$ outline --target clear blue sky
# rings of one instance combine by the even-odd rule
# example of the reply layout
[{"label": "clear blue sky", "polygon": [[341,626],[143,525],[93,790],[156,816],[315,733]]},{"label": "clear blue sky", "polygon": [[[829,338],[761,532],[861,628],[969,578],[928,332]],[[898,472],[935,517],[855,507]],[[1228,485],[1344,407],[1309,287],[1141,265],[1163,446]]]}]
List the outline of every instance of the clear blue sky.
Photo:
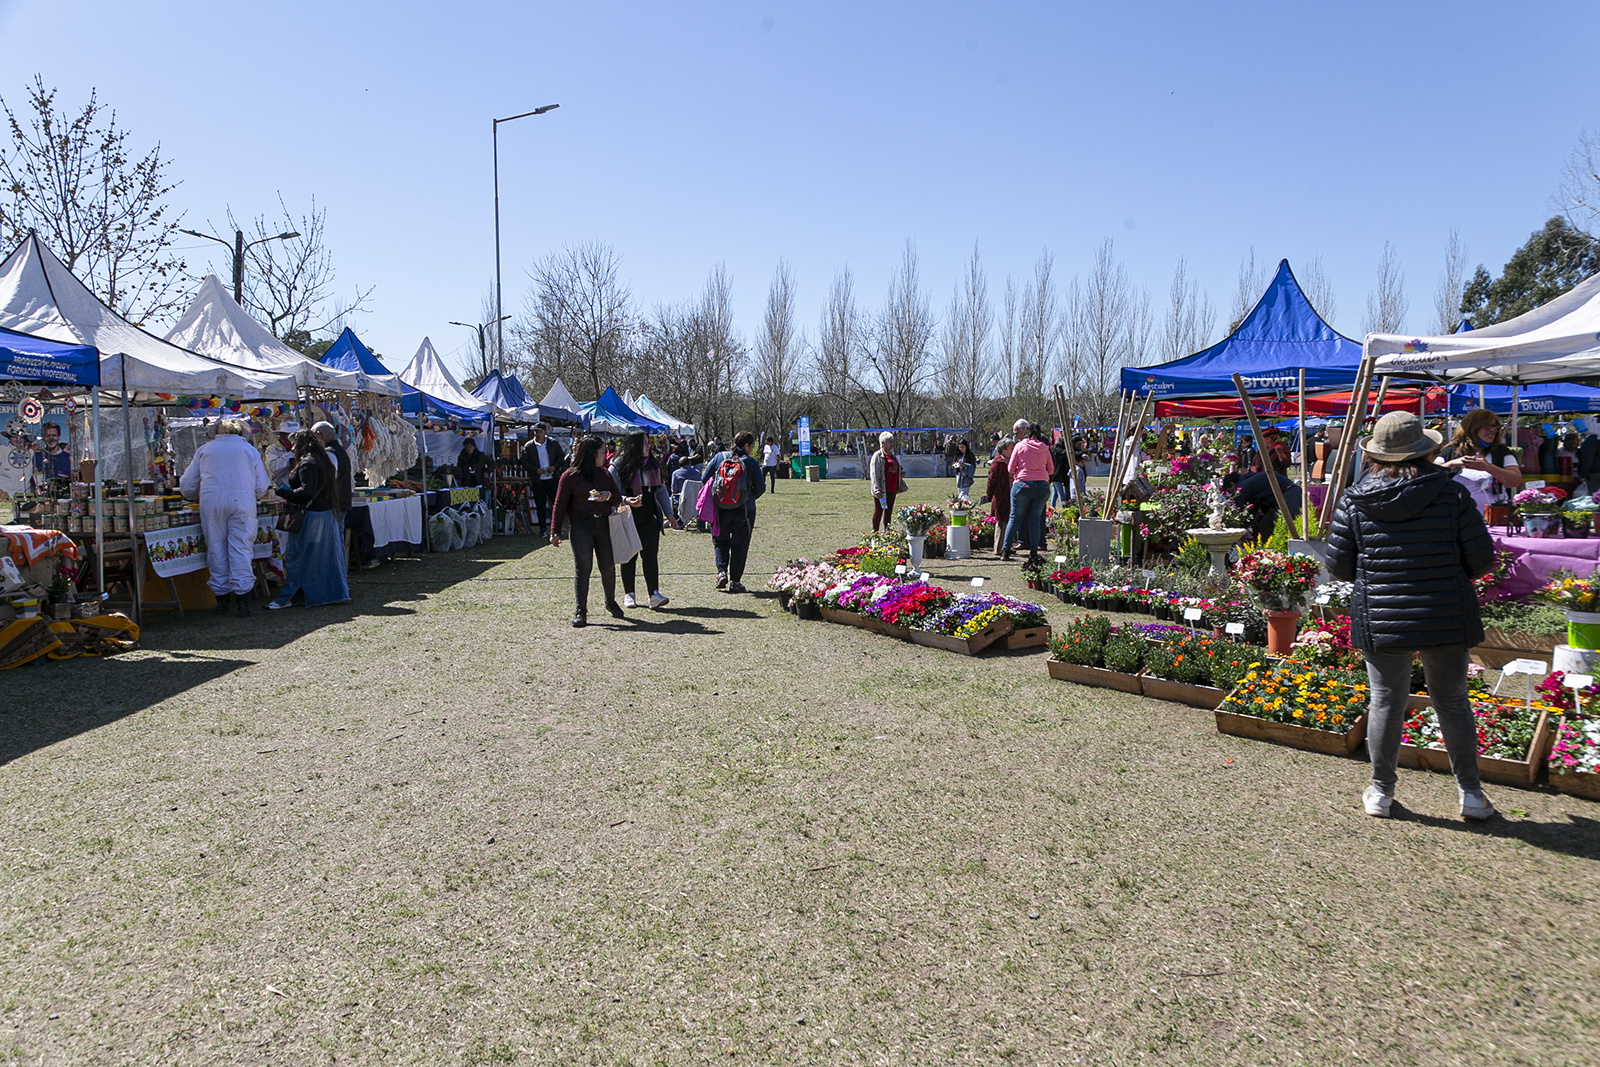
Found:
[{"label": "clear blue sky", "polygon": [[754,336],[775,261],[784,256],[798,275],[801,323],[811,334],[832,273],[848,263],[867,303],[881,300],[905,239],[915,240],[938,309],[977,240],[997,297],[1007,272],[1025,276],[1042,247],[1053,250],[1060,279],[1088,271],[1104,238],[1160,307],[1177,258],[1185,256],[1225,320],[1240,259],[1253,246],[1259,264],[1321,256],[1337,293],[1336,327],[1356,335],[1384,241],[1394,242],[1407,277],[1410,331],[1426,330],[1448,230],[1458,226],[1472,261],[1497,268],[1540,223],[1580,129],[1600,125],[1588,44],[1600,38],[1600,3],[1373,3],[589,3],[107,2],[103,0],[0,0],[1,94],[16,102],[35,71],[75,104],[94,86],[142,146],[159,139],[182,183],[175,200],[192,227],[272,208],[280,191],[291,207],[324,205],[341,284],[377,285],[372,311],[355,328],[393,364],[404,363],[427,333],[454,363],[470,337],[448,319],[474,320],[493,269],[489,120],[557,101],[561,110],[501,127],[502,238],[508,310],[520,307],[528,262],[559,244],[599,238],[622,254],[626,276],[643,306],[690,296],[718,260],[731,271],[741,332]]}]

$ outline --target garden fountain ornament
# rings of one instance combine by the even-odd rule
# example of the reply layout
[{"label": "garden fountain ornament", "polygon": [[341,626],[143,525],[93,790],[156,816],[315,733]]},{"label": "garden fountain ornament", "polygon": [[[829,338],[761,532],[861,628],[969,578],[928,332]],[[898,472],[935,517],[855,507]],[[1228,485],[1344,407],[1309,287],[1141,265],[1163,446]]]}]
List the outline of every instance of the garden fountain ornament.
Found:
[{"label": "garden fountain ornament", "polygon": [[1219,479],[1213,478],[1208,487],[1208,501],[1212,505],[1208,526],[1203,528],[1188,529],[1186,533],[1204,545],[1210,556],[1213,575],[1227,575],[1226,563],[1229,550],[1249,531],[1245,528],[1226,527],[1223,522],[1224,500]]}]

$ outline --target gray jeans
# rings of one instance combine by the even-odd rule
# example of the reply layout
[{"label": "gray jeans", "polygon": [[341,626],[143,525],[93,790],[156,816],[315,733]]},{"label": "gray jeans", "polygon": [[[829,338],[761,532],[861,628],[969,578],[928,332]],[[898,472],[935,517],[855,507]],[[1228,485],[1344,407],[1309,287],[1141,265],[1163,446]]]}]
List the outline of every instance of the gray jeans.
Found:
[{"label": "gray jeans", "polygon": [[[1465,646],[1444,646],[1419,650],[1430,700],[1435,711],[1458,787],[1469,792],[1480,790],[1476,728],[1467,693],[1468,651]],[[1396,766],[1411,682],[1413,652],[1365,652],[1365,658],[1370,686],[1367,741],[1374,785],[1392,797],[1397,780]]]}]

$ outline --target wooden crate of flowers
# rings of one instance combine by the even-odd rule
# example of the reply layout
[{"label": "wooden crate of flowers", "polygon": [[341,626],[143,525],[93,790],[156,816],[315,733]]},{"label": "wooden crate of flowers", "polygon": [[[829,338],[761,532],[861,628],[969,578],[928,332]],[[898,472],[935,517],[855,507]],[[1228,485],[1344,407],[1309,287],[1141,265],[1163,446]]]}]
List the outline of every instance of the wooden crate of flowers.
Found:
[{"label": "wooden crate of flowers", "polygon": [[1265,651],[1227,638],[1218,638],[1208,633],[1171,630],[1151,645],[1144,658],[1143,695],[1208,710],[1216,709],[1249,671],[1262,667]]},{"label": "wooden crate of flowers", "polygon": [[1089,616],[1075,620],[1049,640],[1050,658],[1046,669],[1052,678],[1136,694],[1143,692],[1141,674],[1146,643],[1133,632],[1114,631],[1109,620],[1103,616]]},{"label": "wooden crate of flowers", "polygon": [[1249,671],[1215,711],[1218,732],[1330,754],[1351,755],[1366,737],[1367,686],[1364,678],[1352,672],[1286,661],[1275,668],[1263,667]]},{"label": "wooden crate of flowers", "polygon": [[1552,720],[1552,745],[1547,761],[1549,786],[1560,792],[1600,801],[1600,717],[1592,714],[1581,716],[1571,712]]},{"label": "wooden crate of flowers", "polygon": [[[1471,693],[1469,699],[1476,723],[1479,774],[1484,780],[1504,785],[1525,786],[1535,784],[1550,745],[1550,707],[1541,700],[1532,702],[1492,696],[1485,693]],[[1427,702],[1423,708],[1409,710],[1402,728],[1401,763],[1405,765],[1450,774],[1450,764],[1433,707]]]}]

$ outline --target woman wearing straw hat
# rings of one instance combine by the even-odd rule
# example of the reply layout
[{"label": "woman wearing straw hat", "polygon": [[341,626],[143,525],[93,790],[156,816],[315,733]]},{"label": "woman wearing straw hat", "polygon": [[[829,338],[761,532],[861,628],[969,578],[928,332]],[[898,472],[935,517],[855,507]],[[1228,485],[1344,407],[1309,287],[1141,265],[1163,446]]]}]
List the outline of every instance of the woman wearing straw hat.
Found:
[{"label": "woman wearing straw hat", "polygon": [[1415,414],[1396,412],[1383,416],[1362,446],[1371,470],[1341,498],[1328,538],[1327,566],[1336,578],[1355,583],[1351,603],[1351,642],[1364,653],[1369,680],[1368,747],[1373,779],[1362,795],[1366,814],[1387,818],[1393,798],[1402,725],[1406,715],[1414,652],[1420,654],[1427,686],[1458,787],[1462,817],[1479,821],[1496,813],[1480,787],[1476,725],[1467,694],[1468,650],[1484,638],[1473,581],[1491,568],[1494,549],[1483,520],[1468,491],[1452,479],[1450,471],[1433,463],[1443,439],[1437,431],[1427,430]]}]

